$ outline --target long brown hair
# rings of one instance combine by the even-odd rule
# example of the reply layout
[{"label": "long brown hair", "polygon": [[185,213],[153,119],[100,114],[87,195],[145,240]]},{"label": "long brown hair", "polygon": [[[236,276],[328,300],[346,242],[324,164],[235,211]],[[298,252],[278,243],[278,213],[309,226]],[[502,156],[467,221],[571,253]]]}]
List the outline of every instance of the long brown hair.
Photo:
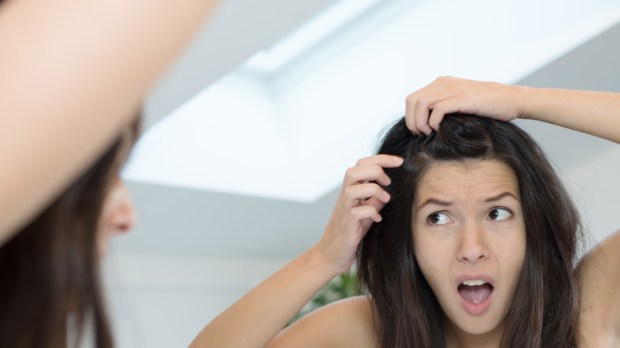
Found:
[{"label": "long brown hair", "polygon": [[494,159],[502,161],[513,170],[518,180],[526,228],[526,257],[512,305],[507,314],[501,347],[575,347],[579,312],[579,297],[575,269],[577,246],[581,239],[581,231],[578,214],[563,186],[540,147],[522,130],[513,124],[469,115],[447,115],[438,131],[428,136],[412,134],[407,128],[403,118],[394,124],[384,137],[378,152],[404,157],[404,163],[400,168],[385,169],[392,182],[387,189],[393,199],[381,211],[383,221],[373,224],[359,248],[357,260],[361,282],[371,295],[374,308],[374,321],[381,347],[446,347],[445,316],[432,290],[421,273],[414,254],[411,223],[414,197],[416,186],[429,164],[440,161],[462,161],[468,159]]},{"label": "long brown hair", "polygon": [[[103,348],[113,347],[113,341],[102,294],[97,243],[97,229],[104,200],[118,174],[121,165],[138,134],[141,117],[137,117],[133,124],[77,179],[49,205],[0,249],[0,347],[65,347],[69,344],[76,345],[81,340],[83,331],[88,322],[92,325],[96,347]],[[75,342],[69,342],[68,331],[74,332]]]}]

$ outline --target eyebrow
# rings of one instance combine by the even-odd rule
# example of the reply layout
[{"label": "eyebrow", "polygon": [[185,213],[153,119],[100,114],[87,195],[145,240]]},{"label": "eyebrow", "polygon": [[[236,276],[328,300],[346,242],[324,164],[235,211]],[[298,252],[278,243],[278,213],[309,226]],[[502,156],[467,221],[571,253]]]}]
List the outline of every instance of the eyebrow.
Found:
[{"label": "eyebrow", "polygon": [[[453,202],[448,201],[444,201],[434,198],[428,198],[430,199],[426,199],[423,203],[419,205],[417,209],[419,210],[423,208],[424,206],[432,204],[443,206],[449,206],[453,204]],[[505,197],[511,197],[516,200],[519,201],[518,197],[512,193],[507,191],[508,192],[503,192],[495,196],[490,197],[484,200],[486,201],[483,202],[492,202],[500,200]]]},{"label": "eyebrow", "polygon": [[453,204],[453,202],[444,201],[437,199],[434,198],[430,198],[426,200],[423,203],[418,206],[418,210],[422,209],[424,206],[432,204],[443,206],[449,206]]},{"label": "eyebrow", "polygon": [[495,196],[485,199],[485,202],[492,202],[500,200],[505,197],[511,197],[516,200],[519,201],[521,200],[514,194],[510,192],[506,191]]}]

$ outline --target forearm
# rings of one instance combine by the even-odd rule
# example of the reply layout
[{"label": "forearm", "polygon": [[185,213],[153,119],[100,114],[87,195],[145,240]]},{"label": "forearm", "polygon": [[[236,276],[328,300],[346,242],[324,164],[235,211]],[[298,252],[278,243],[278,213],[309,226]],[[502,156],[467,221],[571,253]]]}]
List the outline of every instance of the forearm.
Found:
[{"label": "forearm", "polygon": [[265,347],[286,324],[312,297],[319,289],[335,276],[324,264],[315,249],[310,249],[264,281],[216,318],[204,328],[191,344],[191,348],[208,347],[232,347],[236,348],[253,347]]},{"label": "forearm", "polygon": [[620,144],[620,93],[614,93],[553,89],[522,87],[516,87],[519,113],[519,117],[523,118],[532,119],[554,124],[603,138]]},{"label": "forearm", "polygon": [[39,210],[95,158],[135,113],[142,99],[159,74],[175,57],[197,29],[215,2],[211,0],[161,1],[135,0],[86,1],[72,0],[48,0],[44,1],[7,1],[0,8],[0,77],[0,159],[3,169],[0,175],[0,246],[25,221]]},{"label": "forearm", "polygon": [[[330,219],[319,243],[263,282],[205,327],[192,344],[192,348],[205,347],[226,347],[237,348],[266,347],[285,325],[312,297],[315,293],[335,276],[350,269],[360,242],[373,222],[381,221],[379,211],[389,200],[389,195],[380,185],[387,186],[390,180],[383,169],[398,167],[403,163],[403,158],[387,155],[379,155],[360,159],[355,166],[347,170],[343,182],[343,186]],[[288,340],[296,341],[294,337],[289,336]]]}]

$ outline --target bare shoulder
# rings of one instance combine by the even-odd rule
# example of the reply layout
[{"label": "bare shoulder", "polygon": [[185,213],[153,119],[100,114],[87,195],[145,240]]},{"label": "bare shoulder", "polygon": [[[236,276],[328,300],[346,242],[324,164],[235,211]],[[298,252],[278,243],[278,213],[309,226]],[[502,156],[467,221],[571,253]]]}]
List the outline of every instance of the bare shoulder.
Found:
[{"label": "bare shoulder", "polygon": [[279,333],[274,340],[270,343],[269,347],[360,347],[376,347],[376,337],[372,319],[372,307],[371,300],[365,296],[359,296],[338,301],[320,308],[305,316]]},{"label": "bare shoulder", "polygon": [[579,329],[580,333],[580,347],[616,347],[620,345],[620,297],[616,291],[620,286],[620,229],[591,250],[582,260],[578,268],[578,272],[581,289],[581,313]]}]

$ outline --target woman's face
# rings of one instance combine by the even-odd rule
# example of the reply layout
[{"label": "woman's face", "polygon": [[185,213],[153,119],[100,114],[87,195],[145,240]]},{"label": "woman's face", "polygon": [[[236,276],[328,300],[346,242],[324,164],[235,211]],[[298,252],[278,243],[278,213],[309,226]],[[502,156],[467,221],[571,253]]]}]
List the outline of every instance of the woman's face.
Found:
[{"label": "woman's face", "polygon": [[433,291],[446,316],[449,330],[462,338],[486,335],[501,337],[504,319],[511,305],[524,261],[526,245],[526,236],[518,184],[515,174],[506,164],[496,160],[471,160],[464,162],[442,162],[431,166],[419,181],[414,200],[412,225],[415,255],[422,272]]},{"label": "woman's face", "polygon": [[107,253],[109,238],[128,232],[135,226],[135,211],[129,194],[124,184],[120,178],[117,178],[111,189],[107,195],[103,207],[98,232],[98,251],[100,256],[105,256]]}]

